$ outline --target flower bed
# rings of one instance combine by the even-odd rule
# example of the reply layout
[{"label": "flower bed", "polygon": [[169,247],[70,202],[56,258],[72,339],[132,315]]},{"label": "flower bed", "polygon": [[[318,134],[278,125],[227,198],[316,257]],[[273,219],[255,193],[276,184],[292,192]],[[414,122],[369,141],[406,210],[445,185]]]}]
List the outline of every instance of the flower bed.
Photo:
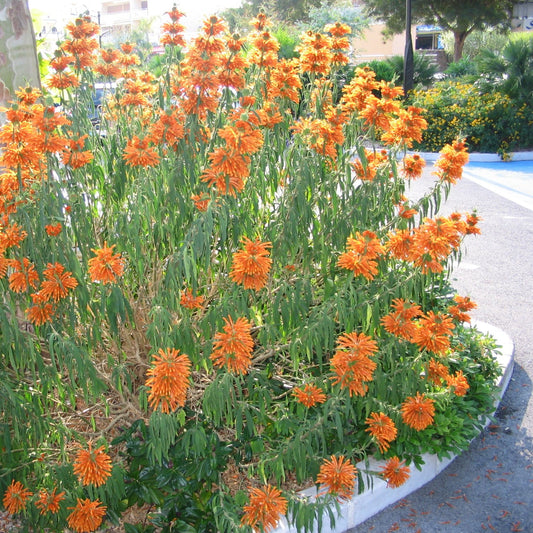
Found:
[{"label": "flower bed", "polygon": [[[115,50],[98,50],[96,25],[84,17],[69,26],[70,35],[53,60],[45,94],[28,87],[20,90],[0,134],[5,147],[1,157],[0,281],[6,297],[0,310],[4,425],[0,484],[5,508],[40,529],[94,531],[105,519],[118,524],[126,511],[136,506],[147,511],[142,523],[124,524],[125,531],[221,532],[271,529],[285,512],[300,530],[309,530],[316,518],[333,514],[337,505],[369,482],[357,464],[372,456],[387,461],[384,469],[375,473],[392,487],[402,485],[427,452],[443,457],[466,448],[493,404],[498,368],[490,341],[463,325],[475,303],[454,293],[447,280],[465,236],[480,232],[475,212],[438,216],[438,208],[468,159],[464,143],[458,140],[442,149],[433,190],[417,201],[406,201],[404,191],[426,165],[418,155],[405,155],[427,126],[419,108],[402,106],[400,89],[376,80],[370,69],[359,69],[349,85],[337,87],[335,72],[346,63],[347,26],[329,25],[324,33],[303,35],[298,60],[280,60],[266,17],[259,15],[249,36],[227,35],[222,19],[208,18],[199,36],[185,48],[178,10],[172,9],[164,31],[160,78],[142,68],[130,42]],[[89,116],[92,88],[97,82],[113,87],[103,104],[98,129]],[[320,498],[306,503],[297,495],[301,487],[321,484]],[[63,113],[51,103],[57,97]]]}]

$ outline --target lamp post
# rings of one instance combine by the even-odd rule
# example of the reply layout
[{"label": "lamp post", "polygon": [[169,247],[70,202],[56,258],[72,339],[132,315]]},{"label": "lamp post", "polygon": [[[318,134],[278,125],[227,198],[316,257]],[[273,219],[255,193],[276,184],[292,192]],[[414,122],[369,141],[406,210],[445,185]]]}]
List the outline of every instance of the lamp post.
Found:
[{"label": "lamp post", "polygon": [[411,0],[406,0],[406,25],[405,42],[404,61],[403,84],[404,96],[407,97],[409,91],[413,90],[414,81],[413,83],[414,73],[414,61],[412,40],[411,33],[412,18],[411,13]]}]

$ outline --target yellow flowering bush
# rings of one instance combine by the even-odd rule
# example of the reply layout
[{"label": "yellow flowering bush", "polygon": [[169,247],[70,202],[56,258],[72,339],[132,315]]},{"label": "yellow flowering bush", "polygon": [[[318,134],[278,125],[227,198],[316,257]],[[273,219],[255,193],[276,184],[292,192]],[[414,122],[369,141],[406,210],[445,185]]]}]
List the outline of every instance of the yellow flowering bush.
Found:
[{"label": "yellow flowering bush", "polygon": [[[294,60],[281,59],[266,15],[256,17],[248,36],[230,35],[223,20],[210,16],[193,42],[185,43],[180,11],[173,7],[163,28],[160,77],[142,65],[132,42],[101,50],[97,40],[98,26],[85,16],[68,25],[69,37],[58,49],[42,89],[22,87],[5,113],[8,121],[0,128],[0,283],[4,295],[0,311],[0,408],[3,430],[0,434],[0,491],[4,508],[41,530],[95,531],[104,521],[123,522],[126,531],[230,532],[273,529],[283,512],[302,530],[309,530],[316,517],[328,513],[334,520],[336,503],[362,489],[373,474],[353,465],[371,454],[387,460],[380,474],[392,490],[408,479],[410,464],[421,465],[423,451],[445,455],[466,448],[493,404],[493,380],[497,372],[491,341],[463,325],[475,303],[451,292],[447,278],[465,237],[480,232],[475,212],[438,216],[438,208],[469,157],[462,139],[450,139],[437,163],[435,185],[423,198],[406,198],[409,181],[423,174],[424,160],[405,151],[421,140],[426,123],[418,106],[403,106],[401,89],[376,80],[373,71],[362,67],[344,87],[336,74],[347,62],[349,28],[342,24],[327,25],[323,33],[306,32]],[[318,500],[302,501],[298,488],[320,484]],[[98,83],[106,88],[101,108],[95,117],[93,95]],[[127,510],[138,505],[143,515],[136,525],[128,523]]]},{"label": "yellow flowering bush", "polygon": [[422,141],[416,145],[418,149],[425,151],[438,151],[443,144],[451,142],[459,136],[465,138],[470,151],[503,153],[522,148],[531,148],[533,144],[533,109],[530,102],[516,101],[505,95],[496,91],[490,92],[483,92],[474,84],[451,81],[443,81],[426,90],[414,91],[411,99],[413,104],[425,109],[424,117],[428,120],[428,128],[424,131]]}]

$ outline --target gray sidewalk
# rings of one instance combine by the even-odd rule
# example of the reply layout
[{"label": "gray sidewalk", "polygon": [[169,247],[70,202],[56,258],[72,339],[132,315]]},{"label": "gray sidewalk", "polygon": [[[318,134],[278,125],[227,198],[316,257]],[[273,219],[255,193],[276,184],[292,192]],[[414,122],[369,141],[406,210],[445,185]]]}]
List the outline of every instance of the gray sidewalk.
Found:
[{"label": "gray sidewalk", "polygon": [[[351,533],[369,532],[386,533],[390,531],[430,533],[447,532],[469,533],[480,532],[533,532],[533,330],[532,321],[533,299],[533,200],[529,203],[526,195],[533,194],[533,161],[522,165],[499,163],[467,165],[464,179],[453,188],[441,214],[477,210],[483,220],[480,225],[482,235],[466,237],[462,261],[452,274],[453,284],[459,294],[471,296],[478,306],[471,316],[503,329],[515,342],[515,364],[513,376],[496,416],[496,421],[474,440],[471,447],[430,483],[353,529]],[[524,197],[529,209],[494,192],[486,181],[502,179],[503,185],[512,188]],[[429,168],[424,177],[413,184],[412,191],[416,194],[431,184],[434,179]],[[506,175],[513,167],[517,169],[522,184],[508,181],[512,176]]]}]

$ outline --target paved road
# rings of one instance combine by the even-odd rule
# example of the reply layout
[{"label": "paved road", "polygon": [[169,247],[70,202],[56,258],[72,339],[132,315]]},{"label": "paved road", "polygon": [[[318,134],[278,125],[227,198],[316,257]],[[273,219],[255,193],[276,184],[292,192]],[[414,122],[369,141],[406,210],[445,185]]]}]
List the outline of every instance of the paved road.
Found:
[{"label": "paved road", "polygon": [[[481,224],[482,235],[469,237],[465,242],[463,260],[452,276],[458,293],[471,296],[479,305],[472,315],[477,319],[497,326],[510,335],[515,344],[515,367],[511,381],[497,413],[496,423],[474,440],[471,447],[430,483],[353,529],[351,533],[386,533],[390,531],[430,533],[521,532],[533,533],[533,402],[532,395],[533,373],[533,196],[527,201],[527,195],[533,195],[533,162],[521,165],[483,164],[468,165],[463,179],[452,190],[442,212],[477,210],[483,220]],[[525,205],[520,205],[486,188],[499,174],[507,186],[526,199]],[[428,170],[425,176],[414,184],[413,191],[420,191],[434,180]],[[512,177],[508,173],[512,167],[520,167],[518,181],[509,181]]]}]

